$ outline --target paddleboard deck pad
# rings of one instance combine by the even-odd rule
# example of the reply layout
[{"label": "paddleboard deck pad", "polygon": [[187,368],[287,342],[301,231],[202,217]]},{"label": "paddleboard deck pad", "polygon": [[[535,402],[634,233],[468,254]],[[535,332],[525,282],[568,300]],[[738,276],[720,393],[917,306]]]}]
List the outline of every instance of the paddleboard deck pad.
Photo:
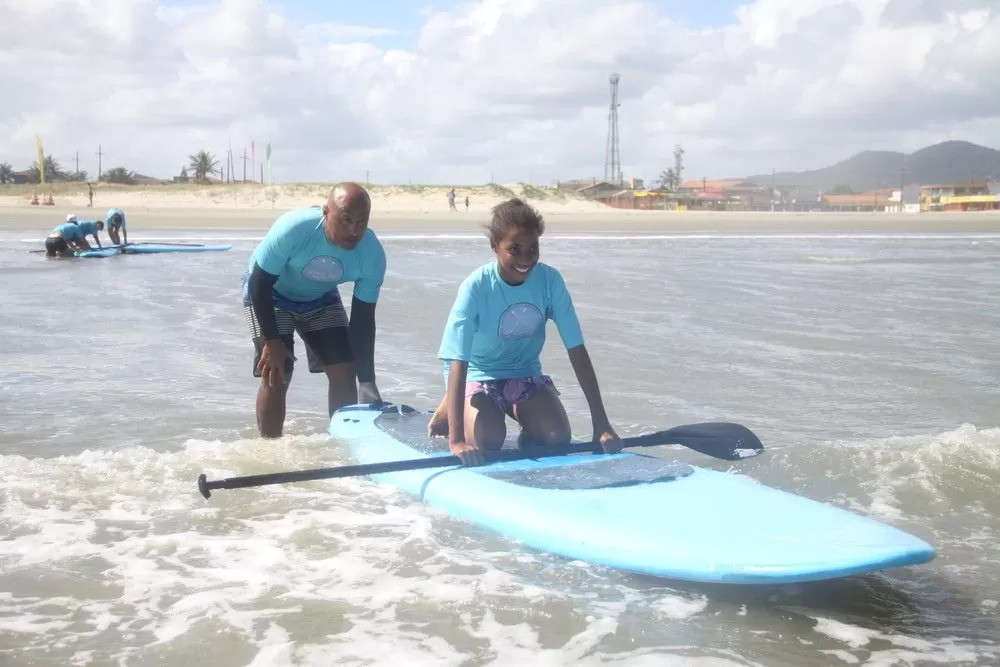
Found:
[{"label": "paddleboard deck pad", "polygon": [[[653,576],[693,581],[741,584],[774,584],[828,579],[927,562],[935,557],[935,550],[923,540],[888,525],[833,506],[765,486],[735,474],[716,471],[645,454],[626,452],[615,454],[578,454],[498,462],[476,467],[457,466],[376,474],[371,479],[399,488],[444,511],[540,550],[582,561]],[[345,443],[360,464],[449,455],[446,438],[427,438],[429,414],[404,405],[350,405],[333,414],[328,433]],[[516,433],[510,433],[505,448],[516,447]]]}]

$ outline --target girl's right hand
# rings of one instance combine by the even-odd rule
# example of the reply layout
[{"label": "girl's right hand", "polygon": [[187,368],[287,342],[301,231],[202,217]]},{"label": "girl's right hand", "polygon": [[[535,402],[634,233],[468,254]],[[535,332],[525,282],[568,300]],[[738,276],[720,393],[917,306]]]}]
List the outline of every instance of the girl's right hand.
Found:
[{"label": "girl's right hand", "polygon": [[471,445],[463,441],[449,443],[449,448],[454,455],[459,457],[464,465],[469,466],[476,466],[485,464],[484,452],[476,445]]}]

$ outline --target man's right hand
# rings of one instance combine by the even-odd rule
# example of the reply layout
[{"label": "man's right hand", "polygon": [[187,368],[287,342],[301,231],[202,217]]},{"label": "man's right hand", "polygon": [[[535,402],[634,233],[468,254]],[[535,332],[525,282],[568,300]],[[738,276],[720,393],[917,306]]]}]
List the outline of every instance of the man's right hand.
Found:
[{"label": "man's right hand", "polygon": [[476,466],[485,464],[483,452],[478,446],[469,444],[465,442],[451,442],[449,445],[452,454],[459,457],[464,465],[469,466]]},{"label": "man's right hand", "polygon": [[286,359],[289,353],[283,342],[279,339],[265,341],[261,353],[257,368],[263,378],[269,386],[281,386],[288,382],[286,371]]}]

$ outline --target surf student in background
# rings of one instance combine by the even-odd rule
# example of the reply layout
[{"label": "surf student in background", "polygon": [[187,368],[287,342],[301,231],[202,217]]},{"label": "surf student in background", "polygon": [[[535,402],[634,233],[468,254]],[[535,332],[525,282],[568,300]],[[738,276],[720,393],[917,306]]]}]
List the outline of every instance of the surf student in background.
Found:
[{"label": "surf student in background", "polygon": [[74,217],[74,222],[66,222],[54,228],[45,241],[46,257],[72,257],[75,250],[89,250],[90,248],[84,234],[76,223]]},{"label": "surf student in background", "polygon": [[128,245],[127,236],[126,217],[124,212],[119,208],[110,208],[105,217],[107,232],[113,244],[117,245],[122,244]]},{"label": "surf student in background", "polygon": [[622,450],[622,442],[610,425],[573,303],[561,274],[553,266],[539,262],[539,239],[545,230],[541,214],[516,197],[494,207],[488,234],[495,259],[472,272],[461,284],[448,317],[438,355],[445,366],[446,393],[427,426],[430,436],[448,435],[450,450],[468,466],[484,463],[483,451],[501,449],[506,436],[505,415],[520,423],[520,443],[554,446],[569,444],[571,437],[569,419],[551,377],[542,373],[540,356],[545,340],[546,320],[554,320],[576,376],[590,408],[594,439],[607,454]]},{"label": "surf student in background", "polygon": [[[286,395],[295,363],[293,332],[297,332],[305,344],[310,372],[325,373],[329,381],[328,404],[330,416],[342,406],[360,402],[381,402],[374,371],[375,309],[386,272],[386,254],[375,233],[368,226],[372,200],[362,186],[348,182],[334,186],[325,205],[290,211],[279,217],[253,252],[243,279],[243,301],[245,316],[255,348],[253,376],[261,378],[256,405],[258,426],[262,437],[281,437],[285,417]],[[344,308],[337,286],[348,281],[354,283],[350,320]]]},{"label": "surf student in background", "polygon": [[105,226],[103,221],[82,220],[84,221],[77,220],[75,223],[78,227],[85,238],[89,235],[93,237],[98,248],[103,248],[99,237],[99,232],[104,229]]}]

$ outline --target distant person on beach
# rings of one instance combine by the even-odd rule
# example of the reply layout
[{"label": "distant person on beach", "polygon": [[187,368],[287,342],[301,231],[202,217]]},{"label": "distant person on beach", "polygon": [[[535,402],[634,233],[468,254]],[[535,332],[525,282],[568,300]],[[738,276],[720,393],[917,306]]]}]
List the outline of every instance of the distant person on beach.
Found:
[{"label": "distant person on beach", "polygon": [[466,211],[468,211],[470,203],[469,196],[466,196],[464,202]]},{"label": "distant person on beach", "polygon": [[110,208],[105,217],[105,222],[108,234],[113,244],[117,245],[122,244],[128,245],[127,236],[126,217],[124,212],[119,208]]},{"label": "distant person on beach", "polygon": [[[361,186],[350,182],[334,186],[325,205],[294,210],[280,215],[251,256],[243,281],[243,301],[245,316],[255,348],[253,375],[261,378],[256,401],[257,422],[262,438],[281,437],[286,411],[286,396],[295,363],[293,334],[297,331],[306,348],[309,370],[313,373],[325,373],[328,379],[328,406],[330,416],[342,406],[359,402],[381,402],[374,371],[375,309],[386,272],[386,254],[375,233],[368,228],[371,206],[370,194]],[[346,281],[355,283],[349,320],[337,287]]]},{"label": "distant person on beach", "polygon": [[448,435],[450,450],[468,466],[484,463],[483,451],[501,449],[506,437],[506,416],[520,423],[520,445],[566,445],[571,439],[569,419],[551,377],[542,373],[540,355],[545,342],[545,321],[554,320],[573,369],[590,408],[594,441],[607,453],[619,452],[623,445],[608,421],[593,365],[584,344],[580,325],[569,293],[560,273],[549,265],[539,262],[539,239],[545,229],[542,217],[524,201],[514,198],[494,206],[489,231],[490,246],[497,257],[474,271],[461,284],[447,320],[438,355],[445,365],[446,393],[427,426],[430,437]]},{"label": "distant person on beach", "polygon": [[88,196],[89,200],[88,207],[93,207],[93,201],[94,195],[93,188],[92,184],[88,182]]},{"label": "distant person on beach", "polygon": [[68,216],[67,220],[72,219],[54,228],[45,241],[46,257],[72,257],[75,250],[89,250],[90,247],[82,231],[75,221],[75,216]]},{"label": "distant person on beach", "polygon": [[457,210],[455,203],[456,195],[455,190],[451,189],[447,196],[450,210]]}]

